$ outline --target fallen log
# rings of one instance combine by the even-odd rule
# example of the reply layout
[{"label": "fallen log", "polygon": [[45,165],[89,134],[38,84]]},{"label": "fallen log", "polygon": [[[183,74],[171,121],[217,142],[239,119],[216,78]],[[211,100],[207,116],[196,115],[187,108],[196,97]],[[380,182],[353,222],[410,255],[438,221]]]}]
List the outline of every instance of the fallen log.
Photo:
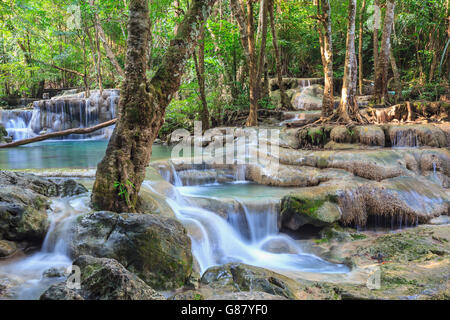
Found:
[{"label": "fallen log", "polygon": [[59,131],[36,136],[31,138],[24,139],[1,145],[0,144],[0,148],[9,148],[41,141],[49,139],[68,135],[73,134],[88,134],[98,130],[116,124],[117,118],[114,119],[110,120],[88,128],[76,128]]}]

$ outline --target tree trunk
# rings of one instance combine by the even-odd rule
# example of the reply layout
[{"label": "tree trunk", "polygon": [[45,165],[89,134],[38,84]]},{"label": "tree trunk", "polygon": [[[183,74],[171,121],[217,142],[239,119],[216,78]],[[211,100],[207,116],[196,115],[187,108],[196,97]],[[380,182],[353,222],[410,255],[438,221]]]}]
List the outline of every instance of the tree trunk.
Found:
[{"label": "tree trunk", "polygon": [[346,45],[346,53],[344,70],[343,85],[341,93],[341,98],[337,113],[338,113],[339,118],[345,122],[349,122],[353,119],[357,118],[358,107],[357,105],[355,96],[356,80],[355,73],[356,75],[355,36],[355,27],[356,5],[356,0],[349,0],[349,12]]},{"label": "tree trunk", "polygon": [[392,47],[391,46],[390,53],[390,59],[391,67],[393,72],[395,84],[396,89],[394,90],[396,91],[395,96],[395,102],[396,104],[400,98],[401,100],[402,90],[402,86],[401,82],[400,75],[396,62],[395,57],[393,53]]},{"label": "tree trunk", "polygon": [[202,122],[202,129],[205,130],[209,129],[209,114],[206,97],[205,88],[205,75],[204,52],[204,35],[205,27],[203,21],[200,30],[200,34],[198,42],[198,59],[194,49],[193,55],[195,67],[196,71],[199,88],[200,98],[202,106],[201,118]]},{"label": "tree trunk", "polygon": [[98,166],[91,199],[93,207],[98,210],[105,210],[117,212],[135,212],[140,188],[145,176],[145,171],[150,161],[152,145],[164,120],[165,109],[170,102],[174,94],[179,88],[185,64],[193,52],[199,33],[201,21],[205,21],[209,15],[215,0],[193,0],[190,7],[178,29],[176,36],[170,43],[162,62],[153,78],[149,82],[146,76],[149,29],[149,21],[148,0],[129,0],[129,15],[125,80],[122,87],[118,111],[118,121],[108,145],[105,156]]},{"label": "tree trunk", "polygon": [[270,17],[270,21],[272,37],[273,46],[275,55],[276,67],[277,76],[278,84],[280,90],[280,94],[281,102],[282,107],[288,110],[292,110],[293,108],[292,104],[287,95],[283,84],[282,77],[282,66],[278,44],[277,35],[275,27],[274,14],[274,0],[269,0],[269,7],[268,9]]},{"label": "tree trunk", "polygon": [[381,11],[379,3],[379,0],[375,0],[374,6],[375,8],[374,14],[373,29],[373,53],[374,73],[374,78],[376,74],[378,69],[378,49],[379,51],[378,44],[379,24],[380,19],[381,21]]},{"label": "tree trunk", "polygon": [[246,126],[256,126],[258,123],[257,114],[261,79],[258,79],[258,60],[256,54],[254,28],[253,5],[253,0],[247,1],[247,11],[245,16],[245,7],[242,0],[230,0],[230,6],[234,16],[237,21],[241,37],[241,43],[243,47],[248,67],[249,73],[250,108],[249,116],[246,122]]},{"label": "tree trunk", "polygon": [[331,8],[329,0],[317,0],[316,3],[318,11],[318,27],[321,56],[324,72],[324,94],[322,102],[322,117],[328,117],[333,113],[334,107],[334,98],[333,93],[334,89],[333,84],[333,56],[332,47],[331,14]]},{"label": "tree trunk", "polygon": [[393,28],[394,18],[395,2],[392,0],[388,0],[387,5],[386,12],[384,22],[382,38],[380,56],[379,54],[378,66],[375,81],[375,94],[378,101],[380,103],[387,101],[387,75],[389,70],[388,67],[389,66],[390,44],[391,33]]},{"label": "tree trunk", "polygon": [[359,45],[358,49],[359,69],[359,94],[363,96],[363,57],[362,53],[363,37],[363,29],[364,15],[366,3],[366,0],[363,0],[362,4],[359,19],[360,17],[359,26]]}]

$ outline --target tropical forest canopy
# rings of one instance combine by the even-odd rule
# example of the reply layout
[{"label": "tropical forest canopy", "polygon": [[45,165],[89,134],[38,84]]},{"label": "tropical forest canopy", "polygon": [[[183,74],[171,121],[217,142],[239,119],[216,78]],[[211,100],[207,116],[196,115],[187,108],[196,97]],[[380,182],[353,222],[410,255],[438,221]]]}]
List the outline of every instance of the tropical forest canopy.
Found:
[{"label": "tropical forest canopy", "polygon": [[[127,46],[128,1],[124,0],[1,0],[0,5],[0,96],[41,97],[43,88],[82,88],[89,89],[118,88],[124,79],[125,61]],[[220,124],[226,113],[235,110],[248,110],[250,102],[249,92],[251,76],[276,78],[277,66],[269,11],[273,12],[273,24],[277,41],[281,73],[283,77],[324,77],[324,70],[320,46],[320,27],[323,1],[274,0],[265,7],[264,1],[251,1],[256,61],[263,54],[263,64],[259,68],[259,74],[252,73],[241,39],[242,35],[231,4],[237,1],[221,0],[215,3],[211,14],[202,29],[196,49],[187,62],[179,90],[167,109],[162,133],[181,127],[190,128],[195,120],[200,120],[206,106],[212,125]],[[448,88],[450,70],[449,43],[448,0],[395,0],[394,21],[390,40],[392,57],[396,64],[401,83],[401,87],[395,87],[394,81],[388,81],[389,90],[402,89],[396,94],[403,100],[416,99],[437,100]],[[190,1],[176,0],[151,0],[149,12],[150,32],[147,73],[149,78],[156,72],[178,27],[189,7]],[[358,0],[356,7],[356,54],[362,63],[362,79],[375,81],[374,44],[381,46],[387,0]],[[343,78],[346,56],[346,43],[349,15],[348,1],[330,0],[330,6],[333,78]],[[275,109],[273,102],[261,94],[258,101],[259,108]],[[389,64],[387,80],[395,77]],[[246,1],[238,1],[246,11],[249,7]],[[375,4],[381,8],[378,20]],[[359,58],[358,46],[359,37],[361,49]]]}]

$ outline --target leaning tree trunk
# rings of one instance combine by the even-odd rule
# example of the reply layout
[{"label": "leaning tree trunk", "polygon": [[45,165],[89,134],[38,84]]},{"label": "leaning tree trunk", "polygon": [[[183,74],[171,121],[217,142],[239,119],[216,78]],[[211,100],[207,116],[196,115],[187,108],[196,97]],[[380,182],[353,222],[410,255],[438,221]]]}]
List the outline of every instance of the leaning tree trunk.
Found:
[{"label": "leaning tree trunk", "polygon": [[319,36],[321,56],[324,73],[324,93],[322,103],[322,117],[327,117],[333,114],[334,108],[334,98],[333,93],[334,89],[333,84],[333,56],[332,47],[331,14],[331,8],[329,0],[320,0],[320,6],[318,0],[317,2],[319,25],[318,29],[319,31]]},{"label": "leaning tree trunk", "polygon": [[375,81],[375,94],[378,102],[382,103],[387,101],[387,76],[389,68],[390,60],[390,43],[391,33],[393,28],[394,18],[395,2],[392,0],[387,1],[387,5],[384,22],[380,55],[379,53],[377,71]]},{"label": "leaning tree trunk", "polygon": [[277,35],[275,27],[274,14],[274,0],[269,0],[269,7],[268,9],[270,17],[270,21],[272,37],[273,46],[275,55],[276,68],[278,85],[279,86],[281,102],[282,107],[288,110],[292,110],[293,108],[292,104],[287,95],[282,79],[282,66],[278,44]]},{"label": "leaning tree trunk", "polygon": [[105,156],[98,166],[91,199],[93,207],[98,210],[107,210],[117,212],[135,212],[140,188],[145,176],[145,172],[150,160],[152,145],[164,120],[165,109],[178,89],[187,59],[191,56],[198,38],[201,21],[205,21],[209,15],[215,0],[193,0],[190,8],[179,27],[175,38],[171,41],[163,60],[154,77],[149,81],[146,76],[149,29],[148,8],[148,0],[129,0],[129,14],[126,67],[125,73],[126,77],[122,87],[119,105],[118,121],[108,145]]},{"label": "leaning tree trunk", "polygon": [[337,112],[340,119],[345,122],[349,122],[357,117],[358,108],[355,95],[356,81],[355,73],[356,75],[355,36],[355,27],[356,5],[356,0],[349,0],[349,11],[347,35],[346,46],[346,53],[344,70],[343,85],[341,93],[341,100]]}]

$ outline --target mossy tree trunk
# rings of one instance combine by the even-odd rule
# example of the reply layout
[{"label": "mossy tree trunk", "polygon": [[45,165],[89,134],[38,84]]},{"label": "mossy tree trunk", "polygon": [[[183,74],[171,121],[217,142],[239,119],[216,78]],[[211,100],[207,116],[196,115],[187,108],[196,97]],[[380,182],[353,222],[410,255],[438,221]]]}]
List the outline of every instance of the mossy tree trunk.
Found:
[{"label": "mossy tree trunk", "polygon": [[375,80],[375,94],[378,102],[383,102],[387,101],[387,75],[389,70],[390,58],[390,42],[391,34],[393,27],[394,20],[395,2],[391,0],[387,1],[387,2],[385,15],[380,53],[378,59],[378,63],[376,75]]},{"label": "mossy tree trunk", "polygon": [[117,212],[135,212],[140,188],[145,176],[145,172],[150,160],[152,145],[164,120],[165,109],[180,86],[181,77],[183,73],[185,63],[192,54],[198,39],[201,21],[205,21],[209,15],[215,0],[193,0],[190,7],[178,29],[176,36],[171,42],[161,64],[152,79],[148,80],[146,76],[149,30],[148,8],[149,0],[129,0],[129,9],[128,34],[125,80],[122,86],[118,110],[118,121],[108,145],[105,156],[98,166],[91,199],[93,207],[98,210],[107,210]]}]

